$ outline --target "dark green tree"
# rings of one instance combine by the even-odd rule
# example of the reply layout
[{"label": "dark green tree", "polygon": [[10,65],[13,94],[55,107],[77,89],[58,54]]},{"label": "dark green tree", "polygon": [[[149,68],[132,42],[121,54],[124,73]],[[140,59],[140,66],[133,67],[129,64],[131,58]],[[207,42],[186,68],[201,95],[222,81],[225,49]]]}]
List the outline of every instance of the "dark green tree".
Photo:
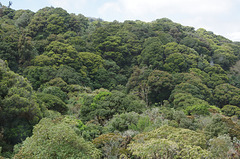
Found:
[{"label": "dark green tree", "polygon": [[56,75],[56,69],[53,68],[49,66],[42,66],[44,67],[36,66],[30,66],[26,68],[23,72],[24,76],[30,81],[34,89],[37,90],[40,86],[54,78]]},{"label": "dark green tree", "polygon": [[240,94],[240,89],[233,86],[227,83],[223,84],[221,84],[215,87],[215,89],[213,91],[213,100],[216,105],[221,108],[225,105],[231,104],[232,105],[240,106],[239,104]]},{"label": "dark green tree", "polygon": [[57,96],[53,95],[49,93],[50,94],[44,93],[39,93],[38,92],[37,97],[41,103],[45,105],[47,109],[52,110],[58,111],[59,112],[63,114],[65,114],[66,113],[68,109],[65,103]]},{"label": "dark green tree", "polygon": [[[31,135],[31,131],[33,127],[43,116],[44,106],[39,103],[37,98],[28,80],[21,76],[11,71],[1,59],[0,61],[0,104],[1,102],[0,111],[0,128],[5,131],[3,133],[4,137],[4,141],[11,146],[20,142],[27,137]],[[5,146],[3,151],[10,151]]]},{"label": "dark green tree", "polygon": [[164,102],[162,101],[168,99],[170,95],[172,90],[174,87],[173,82],[173,78],[171,74],[167,72],[158,70],[154,70],[149,76],[147,81],[149,88],[149,96],[148,94],[149,100],[152,104],[160,102]]}]

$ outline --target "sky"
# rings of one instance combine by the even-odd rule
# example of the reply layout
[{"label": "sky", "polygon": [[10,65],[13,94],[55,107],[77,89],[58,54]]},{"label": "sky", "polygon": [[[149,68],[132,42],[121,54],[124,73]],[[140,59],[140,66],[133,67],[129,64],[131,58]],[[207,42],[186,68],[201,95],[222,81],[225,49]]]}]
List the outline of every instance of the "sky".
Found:
[{"label": "sky", "polygon": [[[106,21],[111,21],[116,20],[122,22],[125,20],[139,20],[149,22],[162,18],[168,18],[175,22],[179,23],[185,26],[191,26],[196,29],[201,28],[211,31],[218,35],[221,35],[228,38],[233,41],[240,41],[240,0],[11,0],[13,3],[11,8],[18,10],[19,9],[29,9],[35,12],[39,11],[38,10],[47,6],[60,7],[68,11],[68,13],[82,14],[87,17],[91,17],[100,18]],[[0,0],[3,5],[8,5],[9,0]]]}]

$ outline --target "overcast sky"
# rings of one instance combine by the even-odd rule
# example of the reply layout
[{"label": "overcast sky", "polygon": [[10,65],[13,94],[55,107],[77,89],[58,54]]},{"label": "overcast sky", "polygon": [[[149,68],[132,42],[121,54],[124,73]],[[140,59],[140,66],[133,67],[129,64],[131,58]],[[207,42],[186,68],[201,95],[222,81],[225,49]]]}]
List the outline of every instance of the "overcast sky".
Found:
[{"label": "overcast sky", "polygon": [[[35,12],[40,9],[47,6],[61,7],[68,11],[69,13],[82,14],[87,17],[91,17],[102,18],[103,20],[110,21],[116,20],[120,21],[129,20],[140,20],[148,22],[165,17],[170,19],[175,22],[179,23],[186,26],[192,26],[196,29],[200,28],[204,28],[209,31],[212,31],[216,34],[222,35],[234,41],[240,41],[240,0],[11,0],[13,3],[12,8],[17,10],[20,9],[29,9]],[[3,5],[7,5],[9,0],[0,0]]]}]

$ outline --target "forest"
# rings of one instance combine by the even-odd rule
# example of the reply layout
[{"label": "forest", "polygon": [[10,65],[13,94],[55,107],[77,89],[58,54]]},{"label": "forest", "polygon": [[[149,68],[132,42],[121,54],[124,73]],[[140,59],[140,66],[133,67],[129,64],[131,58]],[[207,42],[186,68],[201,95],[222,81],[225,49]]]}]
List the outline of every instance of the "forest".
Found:
[{"label": "forest", "polygon": [[0,4],[0,158],[29,159],[37,158],[46,159],[118,159],[228,159],[240,159],[240,44],[202,28],[198,29],[176,23],[167,18],[162,18],[149,22],[127,20],[123,22],[114,21],[108,22],[98,18],[85,17],[81,14],[72,14],[61,8],[46,7],[34,12],[27,10],[15,10],[10,7]]}]

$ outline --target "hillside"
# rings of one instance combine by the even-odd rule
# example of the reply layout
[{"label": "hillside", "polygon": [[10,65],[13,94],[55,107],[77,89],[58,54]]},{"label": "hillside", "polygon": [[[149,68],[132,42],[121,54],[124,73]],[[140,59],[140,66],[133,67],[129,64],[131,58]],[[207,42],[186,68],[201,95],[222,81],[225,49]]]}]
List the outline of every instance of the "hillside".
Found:
[{"label": "hillside", "polygon": [[176,23],[166,18],[158,19],[151,22],[136,21],[110,22],[69,13],[61,8],[48,7],[41,9],[35,13],[29,10],[14,10],[3,5],[0,9],[0,130],[0,156],[11,158],[131,158],[240,158],[240,44],[202,28],[198,29]]}]

